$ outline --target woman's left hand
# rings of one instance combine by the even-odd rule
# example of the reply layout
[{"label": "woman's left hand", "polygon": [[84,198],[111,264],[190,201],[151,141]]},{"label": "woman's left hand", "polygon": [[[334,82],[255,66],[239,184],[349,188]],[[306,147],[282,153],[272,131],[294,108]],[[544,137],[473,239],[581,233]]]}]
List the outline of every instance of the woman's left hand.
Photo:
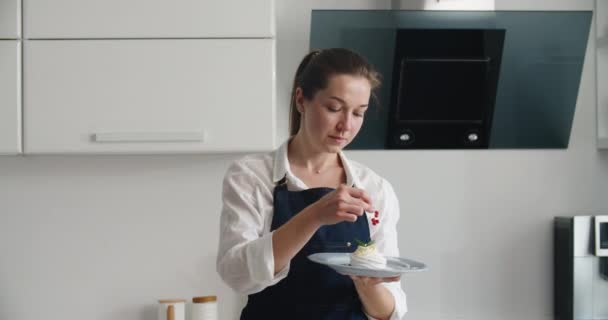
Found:
[{"label": "woman's left hand", "polygon": [[394,282],[400,280],[400,276],[380,278],[378,277],[354,276],[349,276],[353,281],[358,294],[362,302],[365,313],[376,319],[388,319],[393,312],[395,307],[395,302],[394,298],[387,288],[379,284],[386,282]]},{"label": "woman's left hand", "polygon": [[350,278],[352,279],[356,286],[363,286],[365,287],[370,286],[374,286],[381,283],[386,282],[393,282],[400,281],[400,276],[391,277],[387,277],[381,278],[377,277],[355,276],[351,275]]}]

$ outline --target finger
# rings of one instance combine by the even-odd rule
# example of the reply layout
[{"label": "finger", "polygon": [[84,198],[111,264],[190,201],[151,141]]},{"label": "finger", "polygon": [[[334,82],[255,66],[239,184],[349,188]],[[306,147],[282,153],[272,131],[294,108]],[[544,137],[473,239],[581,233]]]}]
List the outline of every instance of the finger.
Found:
[{"label": "finger", "polygon": [[385,278],[370,277],[367,281],[366,284],[372,286],[374,286],[387,281],[384,281]]},{"label": "finger", "polygon": [[360,276],[358,279],[358,283],[363,285],[365,286],[369,285],[370,280],[371,278],[364,276]]},{"label": "finger", "polygon": [[366,284],[367,285],[376,285],[385,282],[392,282],[396,281],[400,279],[400,275],[395,277],[381,277],[383,278],[375,277],[360,277],[363,278],[361,282]]},{"label": "finger", "polygon": [[353,214],[358,216],[362,216],[364,212],[364,208],[359,205],[345,202],[341,203],[338,210],[346,213]]},{"label": "finger", "polygon": [[371,205],[365,202],[360,199],[354,198],[353,197],[349,203],[348,201],[349,204],[354,205],[358,207],[362,210],[362,213],[367,212],[373,212],[376,210]]},{"label": "finger", "polygon": [[384,283],[385,282],[393,282],[400,281],[400,276],[397,276],[393,277],[387,277],[382,279]]},{"label": "finger", "polygon": [[371,213],[375,211],[374,207],[370,204],[366,202],[359,199],[356,199],[357,203],[360,207],[364,209],[364,211],[369,212]]},{"label": "finger", "polygon": [[356,222],[358,217],[359,216],[349,213],[343,212],[339,212],[338,211],[337,216],[340,220],[341,221]]},{"label": "finger", "polygon": [[348,189],[348,193],[353,200],[357,202],[368,211],[376,211],[373,207],[371,198],[364,190],[356,188],[351,187]]},{"label": "finger", "polygon": [[371,199],[367,193],[366,194],[365,190],[353,187],[347,187],[346,189],[350,196],[355,198],[359,198],[362,199],[368,203],[371,203]]}]

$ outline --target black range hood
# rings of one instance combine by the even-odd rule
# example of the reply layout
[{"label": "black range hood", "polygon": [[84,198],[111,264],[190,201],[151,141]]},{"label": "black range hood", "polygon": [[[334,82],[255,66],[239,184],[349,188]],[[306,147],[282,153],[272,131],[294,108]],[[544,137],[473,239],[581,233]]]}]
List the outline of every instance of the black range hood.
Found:
[{"label": "black range hood", "polygon": [[352,49],[364,55],[383,75],[383,86],[379,93],[380,105],[368,111],[364,127],[348,149],[474,149],[497,148],[567,148],[572,124],[592,14],[590,11],[473,11],[327,10],[313,10],[311,25],[311,48],[343,47]]},{"label": "black range hood", "polygon": [[396,42],[393,62],[391,95],[386,146],[391,149],[408,148],[487,148],[491,126],[505,30],[489,29],[398,29],[396,33]]}]

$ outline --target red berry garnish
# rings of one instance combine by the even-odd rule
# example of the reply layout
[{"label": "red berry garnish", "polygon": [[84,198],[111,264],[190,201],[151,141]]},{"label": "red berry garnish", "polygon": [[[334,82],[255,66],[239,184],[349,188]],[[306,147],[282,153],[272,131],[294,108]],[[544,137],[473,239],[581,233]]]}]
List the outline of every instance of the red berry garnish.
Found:
[{"label": "red berry garnish", "polygon": [[378,218],[379,214],[379,212],[377,211],[375,211],[374,216],[376,218]]}]

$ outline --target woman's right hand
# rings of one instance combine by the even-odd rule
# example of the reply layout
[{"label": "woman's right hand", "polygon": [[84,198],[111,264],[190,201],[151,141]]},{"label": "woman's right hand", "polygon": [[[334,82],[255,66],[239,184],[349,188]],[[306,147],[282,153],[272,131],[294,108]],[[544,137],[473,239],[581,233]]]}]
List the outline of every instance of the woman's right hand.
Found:
[{"label": "woman's right hand", "polygon": [[355,222],[359,216],[363,215],[367,211],[373,212],[374,210],[369,196],[364,190],[344,185],[341,185],[335,190],[327,194],[312,205],[313,213],[321,225],[332,225],[344,221]]}]

